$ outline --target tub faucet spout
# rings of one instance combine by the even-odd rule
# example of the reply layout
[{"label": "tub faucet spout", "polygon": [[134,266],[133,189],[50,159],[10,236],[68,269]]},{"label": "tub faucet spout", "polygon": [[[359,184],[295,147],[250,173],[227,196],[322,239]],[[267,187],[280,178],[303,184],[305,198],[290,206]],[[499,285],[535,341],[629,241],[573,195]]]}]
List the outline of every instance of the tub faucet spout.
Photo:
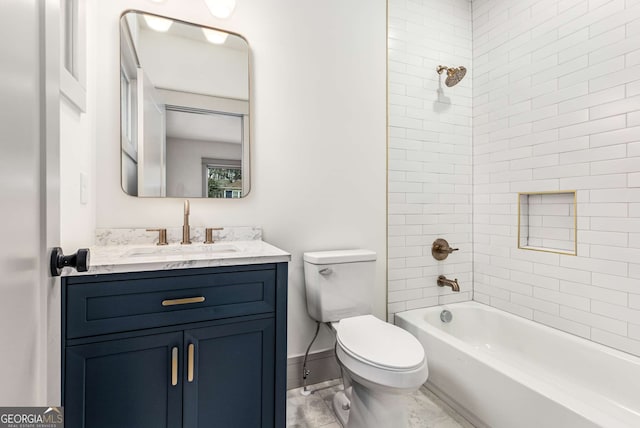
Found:
[{"label": "tub faucet spout", "polygon": [[457,278],[453,280],[447,279],[444,275],[440,275],[437,280],[437,285],[441,287],[447,286],[451,287],[452,291],[457,292],[461,291],[460,290]]}]

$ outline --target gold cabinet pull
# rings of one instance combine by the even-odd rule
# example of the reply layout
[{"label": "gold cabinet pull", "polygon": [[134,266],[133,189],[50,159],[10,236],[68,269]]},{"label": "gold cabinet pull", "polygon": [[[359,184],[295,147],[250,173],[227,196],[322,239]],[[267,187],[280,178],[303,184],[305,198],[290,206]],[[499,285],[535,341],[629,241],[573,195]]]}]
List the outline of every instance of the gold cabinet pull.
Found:
[{"label": "gold cabinet pull", "polygon": [[189,344],[188,347],[188,361],[187,374],[187,378],[188,382],[192,382],[194,377],[194,344]]},{"label": "gold cabinet pull", "polygon": [[172,386],[176,386],[178,382],[178,348],[173,346],[172,351],[171,373],[171,384]]},{"label": "gold cabinet pull", "polygon": [[187,304],[200,303],[205,301],[205,297],[201,296],[197,296],[199,297],[195,297],[175,299],[163,300],[162,302],[162,306],[167,306],[182,305]]}]

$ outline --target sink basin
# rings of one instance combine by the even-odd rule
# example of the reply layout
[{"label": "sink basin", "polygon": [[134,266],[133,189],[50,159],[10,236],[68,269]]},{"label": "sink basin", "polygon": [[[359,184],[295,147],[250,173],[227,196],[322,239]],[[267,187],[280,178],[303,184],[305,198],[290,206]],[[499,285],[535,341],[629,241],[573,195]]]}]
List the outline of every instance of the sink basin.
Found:
[{"label": "sink basin", "polygon": [[149,248],[150,247],[137,248],[130,250],[123,254],[123,257],[149,257],[168,256],[191,255],[205,255],[227,253],[234,253],[240,251],[236,246],[227,244],[213,244],[211,245],[199,245],[193,246],[189,245],[169,246],[160,246]]}]

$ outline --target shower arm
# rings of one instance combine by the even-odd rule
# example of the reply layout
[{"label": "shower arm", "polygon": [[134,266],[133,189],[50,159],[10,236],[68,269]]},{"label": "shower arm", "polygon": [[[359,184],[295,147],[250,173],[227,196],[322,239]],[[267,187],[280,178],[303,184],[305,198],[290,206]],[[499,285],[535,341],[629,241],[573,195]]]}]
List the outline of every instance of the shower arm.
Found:
[{"label": "shower arm", "polygon": [[449,69],[448,67],[441,65],[440,64],[437,68],[437,72],[438,74],[442,74],[442,72]]}]

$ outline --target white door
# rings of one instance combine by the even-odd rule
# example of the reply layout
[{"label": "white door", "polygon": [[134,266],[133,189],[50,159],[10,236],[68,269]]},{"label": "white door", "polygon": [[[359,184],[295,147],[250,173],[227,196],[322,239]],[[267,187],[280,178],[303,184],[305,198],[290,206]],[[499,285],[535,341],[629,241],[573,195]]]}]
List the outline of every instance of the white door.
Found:
[{"label": "white door", "polygon": [[60,281],[51,278],[48,272],[48,249],[59,242],[59,97],[58,3],[51,0],[2,0],[0,19],[0,196],[1,205],[0,216],[0,406],[60,404]]},{"label": "white door", "polygon": [[166,106],[161,102],[154,86],[142,69],[138,68],[138,133],[138,196],[151,197],[166,196]]}]

